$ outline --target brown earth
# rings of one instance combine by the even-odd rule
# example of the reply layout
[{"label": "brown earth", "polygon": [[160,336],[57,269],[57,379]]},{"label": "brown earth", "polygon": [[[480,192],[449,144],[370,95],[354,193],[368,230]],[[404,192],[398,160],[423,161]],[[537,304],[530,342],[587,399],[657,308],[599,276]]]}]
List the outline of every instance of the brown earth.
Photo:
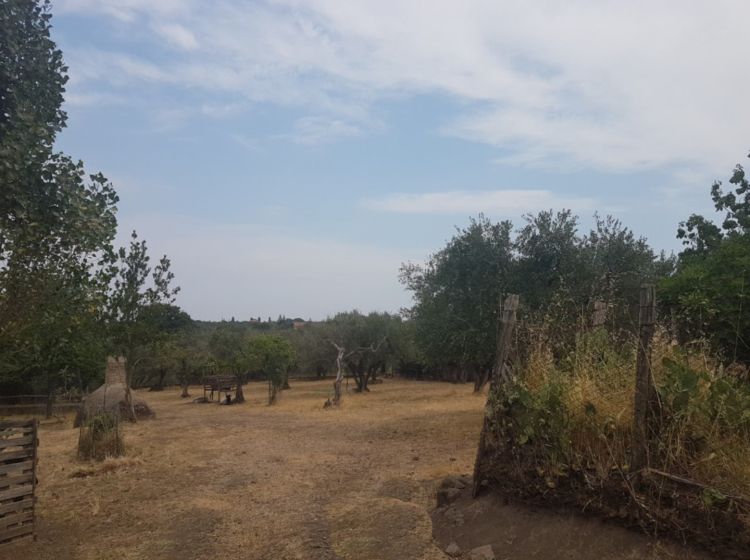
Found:
[{"label": "brown earth", "polygon": [[[265,406],[266,385],[254,382],[245,389],[245,405],[191,404],[179,398],[179,388],[144,395],[158,419],[125,426],[126,457],[97,464],[77,461],[75,452],[78,433],[69,417],[64,423],[43,423],[40,434],[37,541],[0,548],[0,559],[67,560],[137,560],[220,558],[252,559],[429,560],[443,558],[442,547],[454,539],[464,548],[493,543],[499,558],[549,558],[606,559],[688,557],[675,548],[657,546],[641,535],[588,520],[503,505],[492,496],[473,502],[463,498],[450,509],[464,517],[461,525],[445,509],[435,513],[435,536],[430,518],[436,486],[446,475],[471,472],[486,397],[473,395],[471,386],[388,380],[367,394],[346,394],[341,410],[322,410],[323,403],[331,392],[331,382],[297,382],[274,407]],[[551,543],[545,550],[540,541]]]},{"label": "brown earth", "polygon": [[611,524],[604,523],[596,519],[510,504],[496,493],[486,493],[475,499],[471,498],[469,487],[462,492],[461,497],[450,505],[433,511],[434,532],[436,541],[444,548],[453,541],[464,551],[487,544],[491,545],[498,560],[512,559],[537,560],[574,560],[587,559],[610,560],[654,560],[658,559],[705,560],[719,557],[684,548],[670,541],[658,541]]}]

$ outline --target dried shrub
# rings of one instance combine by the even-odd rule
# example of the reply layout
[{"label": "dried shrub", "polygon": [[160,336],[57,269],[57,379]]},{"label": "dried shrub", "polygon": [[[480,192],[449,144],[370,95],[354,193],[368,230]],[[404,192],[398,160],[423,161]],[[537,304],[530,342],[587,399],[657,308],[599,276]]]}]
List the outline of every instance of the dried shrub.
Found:
[{"label": "dried shrub", "polygon": [[630,468],[631,456],[636,349],[635,340],[610,335],[604,328],[579,333],[572,349],[568,353],[554,352],[545,336],[525,337],[531,344],[521,352],[523,359],[515,363],[516,378],[488,396],[488,451],[478,472],[503,492],[533,503],[573,506],[634,525],[729,550],[750,544],[750,525],[741,520],[750,514],[750,386],[743,377],[729,373],[701,351],[705,346],[678,347],[660,332],[654,339],[651,356],[653,374],[661,406],[660,430],[654,442],[649,467],[638,476]]},{"label": "dried shrub", "polygon": [[124,442],[119,424],[119,415],[111,413],[101,413],[88,419],[80,429],[78,448],[78,454],[80,458],[88,460],[92,459],[101,461],[107,458],[124,456],[125,452]]}]

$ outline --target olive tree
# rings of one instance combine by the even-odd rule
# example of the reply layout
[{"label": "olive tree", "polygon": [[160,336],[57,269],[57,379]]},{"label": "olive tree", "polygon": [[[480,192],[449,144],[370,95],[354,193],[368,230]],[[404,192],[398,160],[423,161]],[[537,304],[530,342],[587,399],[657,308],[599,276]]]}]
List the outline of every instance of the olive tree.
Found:
[{"label": "olive tree", "polygon": [[269,405],[276,404],[278,393],[283,386],[285,377],[294,363],[295,357],[294,349],[290,342],[284,338],[277,335],[263,334],[250,339],[246,346],[244,353],[247,363],[250,369],[263,372],[267,378],[269,386]]}]

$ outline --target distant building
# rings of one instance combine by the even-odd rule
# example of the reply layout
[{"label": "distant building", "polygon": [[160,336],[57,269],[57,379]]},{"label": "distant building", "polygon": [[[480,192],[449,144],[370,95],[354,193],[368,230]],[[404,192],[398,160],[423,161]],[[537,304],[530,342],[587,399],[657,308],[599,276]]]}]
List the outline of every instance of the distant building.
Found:
[{"label": "distant building", "polygon": [[306,323],[302,320],[296,320],[292,322],[292,328],[296,330],[300,330],[303,329]]}]

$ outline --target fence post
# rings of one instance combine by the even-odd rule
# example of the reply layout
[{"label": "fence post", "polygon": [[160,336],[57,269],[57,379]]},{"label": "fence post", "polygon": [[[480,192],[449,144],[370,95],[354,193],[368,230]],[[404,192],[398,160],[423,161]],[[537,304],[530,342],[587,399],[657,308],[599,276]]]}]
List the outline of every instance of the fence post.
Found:
[{"label": "fence post", "polygon": [[649,465],[649,443],[654,430],[658,407],[651,366],[651,344],[654,332],[656,316],[656,304],[655,289],[653,285],[642,285],[640,292],[639,331],[639,339],[637,353],[636,375],[634,407],[633,440],[631,462],[631,472],[636,472]]},{"label": "fence post", "polygon": [[607,311],[607,304],[603,301],[598,300],[594,302],[594,309],[592,319],[592,326],[595,328],[604,325],[606,321]]},{"label": "fence post", "polygon": [[[510,374],[507,363],[512,343],[513,332],[515,327],[519,298],[518,294],[509,294],[500,308],[495,361],[493,367],[488,396],[488,404],[492,395],[497,392],[500,386],[510,381]],[[489,429],[489,416],[491,412],[486,404],[483,425],[478,446],[474,469],[472,496],[476,497],[478,493],[480,484],[480,465],[484,458],[485,450],[486,433]]]}]

